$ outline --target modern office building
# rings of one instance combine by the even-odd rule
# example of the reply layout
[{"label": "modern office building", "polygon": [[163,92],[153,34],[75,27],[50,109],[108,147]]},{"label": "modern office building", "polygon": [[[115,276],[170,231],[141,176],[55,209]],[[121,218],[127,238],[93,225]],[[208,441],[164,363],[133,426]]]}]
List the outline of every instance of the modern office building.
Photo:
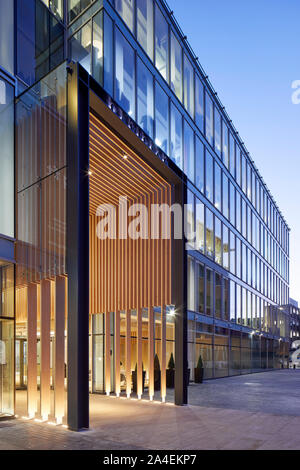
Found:
[{"label": "modern office building", "polygon": [[289,316],[290,328],[290,344],[291,344],[295,341],[300,339],[300,309],[298,303],[298,302],[291,298],[289,298],[289,302],[288,304],[283,306],[283,307],[285,311]]},{"label": "modern office building", "polygon": [[[27,416],[66,423],[75,430],[89,425],[89,393],[97,393],[165,399],[171,395],[172,375],[168,369],[172,353],[175,360],[174,402],[178,405],[188,403],[187,385],[201,356],[206,379],[247,373],[279,367],[289,350],[289,316],[277,306],[289,303],[289,228],[193,51],[164,0],[14,0],[0,0],[0,234],[0,284],[1,288],[0,327],[0,413],[15,413],[15,390],[27,390]],[[136,238],[127,236],[132,223],[145,209],[146,216]],[[98,228],[106,213],[114,236],[100,238]],[[174,212],[163,211],[172,205],[187,209],[179,224]],[[158,225],[152,207],[159,204],[160,219]],[[151,237],[143,235],[145,226],[151,227]],[[186,236],[176,237],[178,229]]]}]

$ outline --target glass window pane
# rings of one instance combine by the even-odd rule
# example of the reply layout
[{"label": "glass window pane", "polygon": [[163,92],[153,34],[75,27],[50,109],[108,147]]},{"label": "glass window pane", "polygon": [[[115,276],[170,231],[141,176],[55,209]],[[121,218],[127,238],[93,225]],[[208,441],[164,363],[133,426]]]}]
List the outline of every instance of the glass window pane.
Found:
[{"label": "glass window pane", "polygon": [[213,104],[211,99],[207,92],[206,91],[205,106],[205,120],[206,124],[205,133],[207,139],[211,146],[213,144]]},{"label": "glass window pane", "polygon": [[7,317],[14,318],[14,266],[10,264],[4,264],[3,266],[0,260],[0,317]]},{"label": "glass window pane", "polygon": [[219,157],[221,158],[221,117],[219,112],[215,106],[214,114],[214,118],[215,136],[215,150]]},{"label": "glass window pane", "polygon": [[183,160],[182,155],[183,149],[182,151],[183,146],[182,131],[182,115],[175,106],[171,102],[171,144],[170,155],[171,159],[175,162],[180,169],[183,169]]},{"label": "glass window pane", "polygon": [[188,310],[194,311],[195,309],[195,263],[193,259],[194,258],[188,257]]},{"label": "glass window pane", "polygon": [[182,49],[178,41],[172,32],[171,35],[171,88],[180,101],[182,101]]},{"label": "glass window pane", "polygon": [[113,23],[110,17],[109,17],[104,10],[104,89],[113,97],[113,82],[114,84],[113,75]]},{"label": "glass window pane", "polygon": [[92,31],[91,20],[73,36],[70,41],[70,56],[73,61],[78,62],[86,69],[88,73],[91,73],[91,61]]},{"label": "glass window pane", "polygon": [[204,195],[204,145],[196,135],[196,186]]},{"label": "glass window pane", "polygon": [[0,233],[14,238],[14,88],[6,82],[0,78],[0,131],[1,153],[0,189]]},{"label": "glass window pane", "polygon": [[197,263],[198,269],[198,297],[197,295],[198,302],[198,306],[197,311],[201,313],[204,313],[204,266],[200,264]]},{"label": "glass window pane", "polygon": [[185,228],[185,235],[189,243],[190,242],[194,242],[195,234],[195,197],[193,193],[189,190],[187,190],[187,209],[186,220],[187,224]]},{"label": "glass window pane", "polygon": [[221,318],[222,297],[222,280],[221,276],[217,273],[215,275],[215,315],[217,318]]},{"label": "glass window pane", "polygon": [[204,252],[204,204],[197,199],[199,198],[196,198],[196,249],[199,251]]},{"label": "glass window pane", "polygon": [[116,31],[116,40],[115,65],[116,69],[115,86],[116,100],[120,105],[131,117],[135,118],[135,67],[134,52],[132,48],[117,28]]},{"label": "glass window pane", "polygon": [[213,259],[214,255],[214,238],[213,215],[211,211],[207,208],[206,209],[206,255]]},{"label": "glass window pane", "polygon": [[133,33],[134,30],[134,1],[136,0],[115,0],[115,8],[129,28]]},{"label": "glass window pane", "polygon": [[215,219],[215,261],[219,264],[223,263],[222,262],[222,250],[221,227],[221,222],[216,216]]},{"label": "glass window pane", "polygon": [[224,163],[227,168],[229,167],[229,158],[228,139],[228,129],[224,121],[222,119],[222,158]]},{"label": "glass window pane", "polygon": [[197,125],[202,133],[204,132],[204,88],[202,83],[199,77],[196,74],[195,79],[195,120]]},{"label": "glass window pane", "polygon": [[230,233],[230,269],[231,273],[235,275],[236,257],[236,245],[235,240],[236,242],[235,236],[231,231]]},{"label": "glass window pane", "polygon": [[206,269],[206,312],[204,312],[208,315],[213,315],[213,293],[214,289],[213,284],[213,273],[210,269]]},{"label": "glass window pane", "polygon": [[223,172],[223,213],[224,217],[229,218],[229,181],[227,176]]},{"label": "glass window pane", "polygon": [[229,321],[229,280],[224,278],[223,279],[223,315],[225,320],[228,321]]},{"label": "glass window pane", "polygon": [[233,137],[231,133],[230,134],[229,146],[230,158],[230,171],[233,176],[234,178],[235,176],[235,171],[236,167],[235,160],[235,142]]},{"label": "glass window pane", "polygon": [[62,20],[64,16],[64,0],[50,0],[49,5],[51,10],[58,18]]},{"label": "glass window pane", "polygon": [[0,378],[0,413],[14,415],[14,320],[1,320],[0,322],[0,359],[1,357],[0,367],[2,371]]},{"label": "glass window pane", "polygon": [[144,49],[153,61],[153,0],[136,0],[137,4],[137,38],[139,42]]},{"label": "glass window pane", "polygon": [[223,224],[223,267],[228,270],[229,270],[229,230],[227,226]]},{"label": "glass window pane", "polygon": [[208,199],[212,202],[213,202],[213,158],[207,150],[206,150],[205,154],[206,158],[205,163],[205,171],[206,175],[205,188],[205,194]]},{"label": "glass window pane", "polygon": [[137,64],[137,103],[138,123],[143,130],[153,139],[153,117],[154,111],[153,90],[154,84],[152,75],[145,65],[142,62],[138,57]]},{"label": "glass window pane", "polygon": [[[89,6],[89,4],[94,0],[69,0],[68,5],[68,18],[69,22],[70,22],[78,16],[83,10]],[[58,0],[51,0],[53,2]]]},{"label": "glass window pane", "polygon": [[221,169],[219,165],[215,162],[215,199],[214,204],[215,202],[215,206],[220,212],[221,210],[221,190],[222,186],[221,181]]},{"label": "glass window pane", "polygon": [[155,13],[155,65],[158,70],[165,79],[168,80],[168,46],[169,42],[168,29],[168,24],[158,6],[156,4]]},{"label": "glass window pane", "polygon": [[240,187],[241,185],[241,165],[240,150],[237,144],[236,145],[236,180],[239,185]]},{"label": "glass window pane", "polygon": [[0,66],[7,70],[10,74],[14,75],[14,1],[0,0]]},{"label": "glass window pane", "polygon": [[159,85],[156,82],[155,93],[155,130],[156,134],[155,138],[155,142],[167,155],[169,152],[169,102],[168,97]]},{"label": "glass window pane", "polygon": [[184,169],[185,173],[192,182],[194,182],[195,173],[194,144],[194,133],[192,129],[187,123],[188,122],[184,121]]},{"label": "glass window pane", "polygon": [[190,62],[187,58],[188,57],[184,56],[184,105],[189,114],[193,117],[194,117],[194,70]]},{"label": "glass window pane", "polygon": [[235,188],[231,182],[230,183],[230,221],[233,226],[235,226]]},{"label": "glass window pane", "polygon": [[93,59],[92,76],[103,86],[103,13],[102,11],[96,15],[93,19]]},{"label": "glass window pane", "polygon": [[236,314],[235,289],[236,285],[235,285],[234,281],[230,281],[230,321],[232,322],[236,322]]}]

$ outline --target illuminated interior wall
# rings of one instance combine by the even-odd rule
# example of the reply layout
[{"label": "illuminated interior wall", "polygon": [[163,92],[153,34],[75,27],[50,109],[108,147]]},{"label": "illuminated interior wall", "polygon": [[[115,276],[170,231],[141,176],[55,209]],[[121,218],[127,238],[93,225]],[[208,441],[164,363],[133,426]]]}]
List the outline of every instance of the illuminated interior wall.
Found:
[{"label": "illuminated interior wall", "polygon": [[[154,355],[157,354],[160,362],[161,376],[160,392],[163,399],[166,395],[166,370],[170,356],[173,351],[174,333],[174,320],[169,313],[172,302],[171,274],[172,270],[171,239],[164,239],[162,235],[162,222],[158,228],[158,240],[148,237],[154,222],[151,216],[151,204],[172,204],[172,187],[167,182],[91,113],[90,118],[90,165],[89,170],[90,192],[90,314],[100,316],[97,330],[93,339],[98,360],[104,360],[104,368],[101,364],[105,377],[103,383],[106,393],[113,391],[118,395],[123,391],[129,396],[133,391],[140,397],[143,393],[143,381],[151,398],[154,394]],[[125,227],[124,233],[128,233],[128,228],[138,214],[130,216],[125,221],[123,213],[129,213],[133,204],[141,204],[148,209],[146,219],[148,230],[147,238],[140,237],[136,240],[129,237],[123,240],[119,233],[120,226]],[[99,204],[109,204],[116,208],[116,238],[102,240],[97,237],[97,225],[101,219],[97,213]],[[119,199],[122,195],[127,197],[127,207],[124,212],[119,206]],[[99,389],[99,376],[92,382]],[[167,222],[171,228],[170,215]],[[90,370],[92,375],[98,371]]]}]

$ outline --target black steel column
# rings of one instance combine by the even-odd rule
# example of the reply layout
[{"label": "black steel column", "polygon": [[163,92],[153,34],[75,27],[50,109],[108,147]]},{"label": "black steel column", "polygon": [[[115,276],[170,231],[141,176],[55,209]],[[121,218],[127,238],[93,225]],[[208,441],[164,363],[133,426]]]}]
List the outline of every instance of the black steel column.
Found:
[{"label": "black steel column", "polygon": [[176,308],[175,315],[175,405],[184,405],[188,403],[187,370],[188,365],[187,362],[187,253],[185,249],[184,222],[184,206],[187,201],[187,192],[185,184],[183,182],[174,186],[174,192],[173,203],[181,204],[182,210],[182,239],[173,239],[172,254],[172,279],[175,308]]},{"label": "black steel column", "polygon": [[71,63],[68,67],[68,124],[67,147],[67,260],[68,286],[68,421],[69,428],[76,431],[80,429],[89,427],[89,183],[88,178],[89,156],[89,97],[88,74],[80,65]]}]

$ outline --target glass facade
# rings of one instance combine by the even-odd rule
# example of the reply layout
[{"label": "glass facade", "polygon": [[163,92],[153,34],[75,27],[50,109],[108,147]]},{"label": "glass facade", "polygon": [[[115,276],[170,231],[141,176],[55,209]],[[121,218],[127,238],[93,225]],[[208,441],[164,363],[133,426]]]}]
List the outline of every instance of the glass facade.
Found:
[{"label": "glass facade", "polygon": [[[17,30],[17,41],[16,74],[19,79],[27,85],[31,85],[49,72],[64,60],[64,27],[54,14],[52,14],[45,4],[37,0],[17,0],[16,6],[17,10],[16,14]],[[58,3],[53,1],[52,4]]]},{"label": "glass facade", "polygon": [[0,206],[0,234],[5,235],[10,237],[14,237],[14,87],[0,76],[0,139],[1,143],[0,160],[1,169],[0,174],[0,201],[5,201],[5,204],[1,203]]},{"label": "glass facade", "polygon": [[14,2],[8,2],[5,0],[0,0],[0,67],[2,67],[9,73],[13,75],[14,73],[14,12]]},{"label": "glass facade", "polygon": [[[18,151],[17,202],[19,203],[16,284],[18,292],[32,283],[40,282],[44,278],[66,275],[66,82],[65,67],[56,68],[66,57],[80,63],[120,106],[185,174],[188,189],[188,229],[190,234],[195,232],[195,242],[188,256],[188,361],[191,381],[200,355],[204,364],[205,379],[280,367],[287,357],[288,315],[277,306],[289,304],[289,228],[185,39],[181,34],[164,2],[159,0],[16,0],[16,44],[14,44],[13,21],[14,21],[13,2],[0,0],[0,66],[10,74],[15,74],[18,84],[17,93],[41,80],[28,94],[23,94],[16,107],[17,141],[22,142],[24,152]],[[0,236],[14,238],[14,86],[0,74]],[[12,413],[14,407],[14,306],[15,268],[0,262],[0,412]],[[103,357],[105,348],[105,323],[103,317],[95,317],[91,322],[91,357]],[[105,390],[104,363],[91,362],[91,392],[103,392]],[[30,120],[36,136],[46,133],[38,126],[50,124],[54,137],[41,144],[37,143],[33,152],[25,124]],[[143,312],[143,367],[145,368],[145,385],[149,378],[147,347],[149,319],[147,310]],[[126,336],[125,316],[121,313],[121,389],[126,390],[126,374],[124,370]],[[131,311],[132,376],[137,362],[137,312]],[[166,324],[167,363],[174,352],[174,318],[169,313]],[[155,311],[155,351],[161,361],[161,311]],[[26,335],[26,325],[19,324],[17,331],[19,352]],[[43,162],[37,145],[47,145],[48,162]],[[111,343],[113,344],[113,315],[111,319]],[[54,114],[58,119],[54,125],[52,119]],[[62,205],[52,203],[60,199]],[[30,259],[29,267],[23,259]],[[44,79],[54,68],[56,71]]]}]

